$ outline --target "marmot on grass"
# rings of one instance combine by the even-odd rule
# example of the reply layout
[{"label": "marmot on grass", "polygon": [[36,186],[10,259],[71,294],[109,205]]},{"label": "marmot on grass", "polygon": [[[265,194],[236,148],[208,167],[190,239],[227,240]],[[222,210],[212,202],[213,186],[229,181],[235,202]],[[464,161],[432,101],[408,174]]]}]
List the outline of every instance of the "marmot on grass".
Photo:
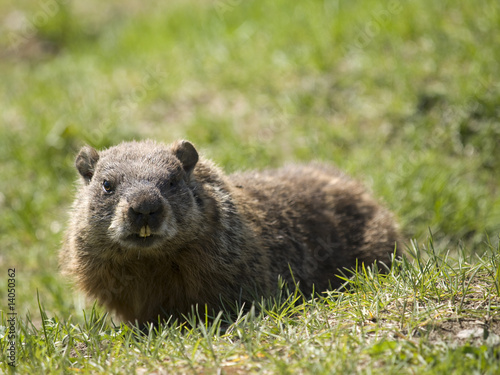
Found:
[{"label": "marmot on grass", "polygon": [[336,275],[344,268],[352,268],[359,264],[371,265],[376,260],[389,265],[399,236],[391,214],[372,199],[361,185],[333,167],[319,164],[296,165],[274,170],[238,173],[227,176],[210,161],[201,157],[189,141],[178,141],[168,146],[150,141],[123,143],[100,152],[88,146],[81,148],[75,163],[81,179],[60,256],[63,272],[75,278],[78,285],[85,293],[116,313],[125,321],[147,323],[189,314],[195,306],[201,307],[200,312],[217,312],[234,302],[250,304],[261,296],[269,296],[277,292],[279,276],[292,288],[296,283],[304,294],[338,287],[342,282]]}]

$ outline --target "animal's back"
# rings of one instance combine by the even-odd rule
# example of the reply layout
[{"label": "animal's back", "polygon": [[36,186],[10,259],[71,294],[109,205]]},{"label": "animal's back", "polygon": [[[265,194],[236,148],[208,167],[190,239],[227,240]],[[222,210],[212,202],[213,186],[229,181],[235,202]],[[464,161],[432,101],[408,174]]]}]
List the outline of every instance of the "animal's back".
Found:
[{"label": "animal's back", "polygon": [[289,283],[300,282],[301,290],[307,293],[311,291],[313,286],[319,291],[340,285],[340,279],[334,276],[341,270],[354,267],[363,262],[368,265],[377,260],[389,265],[399,236],[395,222],[390,212],[378,204],[367,192],[363,186],[337,169],[327,165],[313,163],[305,165],[292,165],[278,169],[234,174],[228,177],[246,197],[241,207],[243,215],[252,219],[259,231],[259,237],[269,254],[272,273],[284,276]]}]

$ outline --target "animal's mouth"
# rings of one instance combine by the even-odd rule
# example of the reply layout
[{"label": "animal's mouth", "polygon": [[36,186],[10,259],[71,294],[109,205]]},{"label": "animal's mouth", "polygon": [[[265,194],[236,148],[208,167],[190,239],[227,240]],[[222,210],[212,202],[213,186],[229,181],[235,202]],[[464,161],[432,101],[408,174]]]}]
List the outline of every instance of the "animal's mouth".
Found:
[{"label": "animal's mouth", "polygon": [[161,236],[157,235],[151,235],[147,237],[142,237],[138,234],[132,234],[128,236],[127,236],[123,242],[126,246],[133,248],[149,248],[154,247],[160,242]]},{"label": "animal's mouth", "polygon": [[160,241],[163,236],[161,235],[152,233],[150,226],[146,225],[142,227],[138,233],[131,233],[126,237],[124,242],[126,242],[128,246],[139,248],[147,248],[154,247]]},{"label": "animal's mouth", "polygon": [[139,241],[148,241],[152,240],[158,236],[155,235],[143,236],[139,234],[133,234],[128,237],[129,238],[133,238]]}]

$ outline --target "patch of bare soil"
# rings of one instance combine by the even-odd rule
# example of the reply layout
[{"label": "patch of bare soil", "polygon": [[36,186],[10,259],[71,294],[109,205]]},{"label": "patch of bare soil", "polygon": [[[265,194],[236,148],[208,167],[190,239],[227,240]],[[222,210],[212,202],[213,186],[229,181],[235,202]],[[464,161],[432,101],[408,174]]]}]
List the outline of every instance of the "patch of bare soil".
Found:
[{"label": "patch of bare soil", "polygon": [[461,305],[459,314],[449,312],[444,314],[444,318],[431,323],[426,327],[429,331],[428,337],[430,341],[438,341],[455,342],[459,344],[469,343],[473,345],[481,345],[483,344],[495,346],[500,345],[500,297],[496,295],[490,295],[491,284],[478,278],[472,280],[470,289],[472,292],[466,295],[465,299],[458,301],[454,301],[455,306]]},{"label": "patch of bare soil", "polygon": [[448,342],[456,342],[458,345],[467,343],[478,346],[484,344],[494,346],[500,345],[500,320],[481,321],[481,320],[462,318],[452,319],[436,323],[433,327],[428,337],[431,342],[443,341]]},{"label": "patch of bare soil", "polygon": [[75,347],[70,350],[69,358],[77,358],[81,356],[85,357],[86,356],[88,351],[87,346],[85,343],[79,342],[74,345],[74,346]]}]

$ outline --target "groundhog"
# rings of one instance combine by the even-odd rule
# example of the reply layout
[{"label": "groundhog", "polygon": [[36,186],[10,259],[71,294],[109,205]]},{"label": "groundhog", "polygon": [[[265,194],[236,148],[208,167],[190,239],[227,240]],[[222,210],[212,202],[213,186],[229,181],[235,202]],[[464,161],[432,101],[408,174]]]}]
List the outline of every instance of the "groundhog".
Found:
[{"label": "groundhog", "polygon": [[76,158],[76,167],[81,177],[60,256],[63,273],[73,277],[83,291],[127,322],[153,323],[187,315],[196,309],[215,313],[232,304],[250,304],[259,298],[276,294],[279,280],[307,295],[342,285],[338,273],[363,263],[367,266],[377,261],[389,265],[394,254],[399,255],[399,234],[391,214],[373,200],[361,185],[333,167],[320,164],[292,165],[278,169],[225,175],[214,163],[200,156],[192,143],[180,140],[168,146],[148,140],[139,142],[126,142],[99,152],[88,146],[82,148]]}]

